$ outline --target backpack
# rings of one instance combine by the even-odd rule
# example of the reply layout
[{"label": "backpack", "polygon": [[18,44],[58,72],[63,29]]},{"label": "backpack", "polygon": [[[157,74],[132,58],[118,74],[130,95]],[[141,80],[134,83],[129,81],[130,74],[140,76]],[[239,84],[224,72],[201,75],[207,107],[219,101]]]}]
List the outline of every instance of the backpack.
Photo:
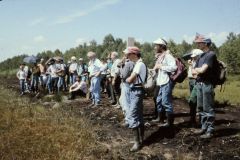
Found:
[{"label": "backpack", "polygon": [[155,86],[156,88],[156,82],[157,74],[155,70],[153,70],[147,69],[147,78],[145,83],[144,86],[145,93],[149,96],[153,95],[154,91],[153,93]]},{"label": "backpack", "polygon": [[187,69],[185,65],[180,58],[175,58],[177,67],[176,71],[172,74],[169,75],[170,79],[174,82],[178,83],[182,83],[185,79],[187,76]]},{"label": "backpack", "polygon": [[223,85],[227,78],[226,79],[227,71],[227,67],[225,63],[219,60],[218,59],[215,67],[215,77],[216,77],[214,82],[216,86],[217,85]]}]

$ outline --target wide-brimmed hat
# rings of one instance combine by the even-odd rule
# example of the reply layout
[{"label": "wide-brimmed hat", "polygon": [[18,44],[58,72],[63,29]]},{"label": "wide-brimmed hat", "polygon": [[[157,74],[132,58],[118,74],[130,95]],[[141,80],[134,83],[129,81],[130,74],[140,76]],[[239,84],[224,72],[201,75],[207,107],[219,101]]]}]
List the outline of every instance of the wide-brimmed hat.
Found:
[{"label": "wide-brimmed hat", "polygon": [[158,38],[158,39],[152,42],[155,44],[168,46],[167,45],[166,39],[165,41],[163,38]]},{"label": "wide-brimmed hat", "polygon": [[191,52],[191,57],[193,58],[202,54],[204,52],[202,50],[198,49],[193,49]]}]

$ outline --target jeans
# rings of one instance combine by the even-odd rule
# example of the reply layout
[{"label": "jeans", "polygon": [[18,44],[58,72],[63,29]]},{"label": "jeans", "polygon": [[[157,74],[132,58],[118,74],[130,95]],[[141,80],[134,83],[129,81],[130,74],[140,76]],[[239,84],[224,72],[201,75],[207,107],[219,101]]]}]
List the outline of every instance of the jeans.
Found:
[{"label": "jeans", "polygon": [[100,92],[101,88],[100,84],[101,78],[99,77],[92,77],[91,79],[91,83],[90,90],[92,98],[93,104],[97,104],[100,103]]},{"label": "jeans", "polygon": [[38,91],[38,90],[39,76],[33,75],[32,78],[31,83],[31,87],[32,91]]},{"label": "jeans", "polygon": [[169,82],[166,84],[160,86],[160,87],[156,101],[157,107],[158,112],[164,112],[164,110],[169,114],[173,114],[172,97],[173,83],[170,79]]},{"label": "jeans", "polygon": [[200,112],[202,129],[209,133],[212,133],[214,130],[215,112],[214,109],[214,85],[213,85],[209,83],[198,82],[197,85],[197,107]]},{"label": "jeans", "polygon": [[130,89],[130,100],[128,113],[127,114],[126,113],[127,117],[126,119],[129,126],[127,127],[131,128],[135,128],[144,125],[143,114],[143,97],[144,93],[143,88],[139,87],[137,88],[136,86],[134,89],[134,87]]},{"label": "jeans", "polygon": [[122,109],[125,115],[125,120],[128,121],[127,118],[128,118],[127,114],[129,113],[130,103],[130,87],[128,83],[123,82],[121,85],[121,95],[119,100],[120,102],[120,106],[122,106]]},{"label": "jeans", "polygon": [[59,77],[51,77],[51,90],[52,92],[57,91],[57,86],[58,88],[57,84],[58,86]]},{"label": "jeans", "polygon": [[24,93],[25,89],[25,80],[24,79],[20,79],[19,83],[20,81],[20,89],[21,93]]},{"label": "jeans", "polygon": [[76,81],[76,79],[78,75],[76,74],[70,74],[70,85],[73,85]]},{"label": "jeans", "polygon": [[65,91],[67,90],[66,85],[65,76],[60,76],[58,82],[57,87],[58,85],[58,92],[60,92],[60,88],[62,87]]},{"label": "jeans", "polygon": [[53,92],[52,91],[51,79],[52,79],[50,75],[47,75],[47,83],[46,83],[49,93]]}]

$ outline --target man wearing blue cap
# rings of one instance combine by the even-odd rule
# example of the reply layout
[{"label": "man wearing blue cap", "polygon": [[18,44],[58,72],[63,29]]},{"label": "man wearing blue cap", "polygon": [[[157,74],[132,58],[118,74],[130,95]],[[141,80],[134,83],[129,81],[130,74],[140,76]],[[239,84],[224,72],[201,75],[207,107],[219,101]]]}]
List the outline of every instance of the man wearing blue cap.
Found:
[{"label": "man wearing blue cap", "polygon": [[214,68],[217,64],[217,59],[216,54],[212,51],[210,51],[211,41],[212,40],[203,36],[204,35],[197,34],[194,41],[197,45],[199,49],[200,49],[204,52],[199,58],[194,69],[192,69],[192,74],[196,76],[197,76],[197,108],[198,108],[201,119],[201,129],[195,132],[197,134],[201,134],[200,138],[207,139],[211,138],[213,136],[214,126],[215,117],[214,104],[214,79],[216,79],[214,76]]}]

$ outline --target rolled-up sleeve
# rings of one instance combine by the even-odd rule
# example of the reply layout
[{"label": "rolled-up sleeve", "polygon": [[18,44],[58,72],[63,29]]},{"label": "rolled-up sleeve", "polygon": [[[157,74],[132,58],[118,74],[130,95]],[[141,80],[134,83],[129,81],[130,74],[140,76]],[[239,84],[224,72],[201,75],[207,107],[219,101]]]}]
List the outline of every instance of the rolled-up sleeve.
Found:
[{"label": "rolled-up sleeve", "polygon": [[161,70],[168,72],[172,72],[176,71],[177,67],[175,58],[171,55],[169,55],[169,54],[165,56],[165,60],[168,62],[166,64],[168,65],[163,65],[161,68]]}]

